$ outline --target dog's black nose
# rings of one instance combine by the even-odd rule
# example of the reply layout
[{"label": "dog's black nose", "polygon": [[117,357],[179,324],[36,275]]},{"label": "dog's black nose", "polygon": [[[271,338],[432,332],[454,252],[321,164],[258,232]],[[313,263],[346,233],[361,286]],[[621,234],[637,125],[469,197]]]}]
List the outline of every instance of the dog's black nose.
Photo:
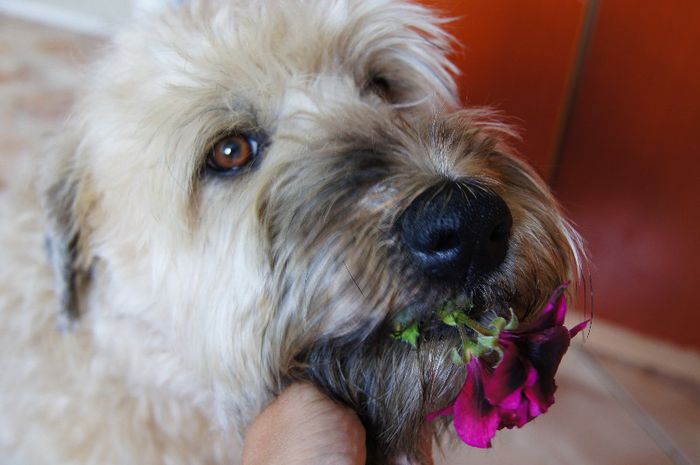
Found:
[{"label": "dog's black nose", "polygon": [[506,255],[512,223],[512,216],[504,200],[497,195],[484,189],[463,184],[450,183],[431,188],[419,196],[400,217],[398,223],[399,233],[405,247],[415,263],[427,276],[452,284],[472,282],[494,270],[502,263]]}]

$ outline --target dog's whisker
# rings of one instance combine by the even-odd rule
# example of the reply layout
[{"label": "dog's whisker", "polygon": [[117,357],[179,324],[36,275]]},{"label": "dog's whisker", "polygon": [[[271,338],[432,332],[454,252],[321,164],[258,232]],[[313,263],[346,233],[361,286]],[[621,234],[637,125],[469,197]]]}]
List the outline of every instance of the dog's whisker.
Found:
[{"label": "dog's whisker", "polygon": [[346,270],[350,276],[352,281],[364,299],[366,297],[363,291],[359,285],[357,281],[348,267],[346,262],[342,262]]}]

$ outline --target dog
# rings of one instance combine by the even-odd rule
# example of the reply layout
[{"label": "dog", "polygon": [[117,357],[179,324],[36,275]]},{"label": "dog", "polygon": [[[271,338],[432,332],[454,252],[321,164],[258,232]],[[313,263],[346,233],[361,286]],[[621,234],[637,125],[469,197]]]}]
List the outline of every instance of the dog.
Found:
[{"label": "dog", "polygon": [[402,456],[421,461],[418,436],[426,429],[439,433],[445,425],[426,422],[426,414],[446,405],[458,392],[465,375],[450,362],[449,351],[459,336],[448,331],[426,331],[416,349],[389,336],[397,314],[429,322],[437,306],[451,299],[468,298],[473,302],[472,317],[486,323],[511,307],[524,319],[536,312],[560,283],[577,279],[582,260],[581,241],[541,179],[508,147],[514,133],[487,109],[461,109],[454,82],[456,70],[448,58],[452,42],[434,11],[403,0],[194,0],[137,22],[116,36],[86,80],[73,113],[53,145],[32,159],[33,186],[5,196],[0,231],[0,462],[7,464],[240,463],[242,440],[251,421],[286,385],[308,379],[337,401],[356,410],[368,433],[368,464],[387,464]]}]

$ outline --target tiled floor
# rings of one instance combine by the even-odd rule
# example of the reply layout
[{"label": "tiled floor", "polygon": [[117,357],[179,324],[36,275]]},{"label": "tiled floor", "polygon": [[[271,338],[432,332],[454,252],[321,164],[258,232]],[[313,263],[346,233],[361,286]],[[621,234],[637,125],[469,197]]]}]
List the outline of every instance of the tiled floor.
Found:
[{"label": "tiled floor", "polygon": [[[437,458],[439,464],[540,465],[680,465],[700,464],[700,357],[634,337],[623,337],[617,329],[599,330],[594,328],[587,343],[577,342],[565,358],[559,373],[557,402],[548,413],[520,430],[499,432],[492,450],[482,451],[461,446]],[[60,131],[62,119],[68,114],[70,103],[80,84],[79,65],[103,43],[99,40],[0,16],[0,189],[8,184],[18,163],[30,152],[45,149],[50,133]],[[653,355],[664,353],[666,358]]]},{"label": "tiled floor", "polygon": [[[499,432],[492,450],[482,451],[463,448],[450,452],[440,464],[471,464],[508,465],[517,464],[548,465],[566,464],[571,465],[687,465],[700,463],[700,385],[686,380],[674,379],[646,368],[635,367],[622,360],[596,353],[579,341],[565,357],[558,375],[557,402],[548,413],[520,430]],[[593,331],[591,340],[596,337]]]},{"label": "tiled floor", "polygon": [[0,15],[0,189],[11,178],[14,166],[29,151],[39,151],[46,148],[51,134],[61,130],[61,123],[68,113],[79,82],[79,63],[84,62],[89,54],[97,50],[102,41],[68,32],[36,25]]}]

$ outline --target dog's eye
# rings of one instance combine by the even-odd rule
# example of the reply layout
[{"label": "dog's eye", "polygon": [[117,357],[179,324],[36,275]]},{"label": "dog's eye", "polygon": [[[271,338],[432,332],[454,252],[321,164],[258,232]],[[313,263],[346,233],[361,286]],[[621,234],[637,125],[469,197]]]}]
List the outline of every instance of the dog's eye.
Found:
[{"label": "dog's eye", "polygon": [[229,135],[217,141],[211,150],[206,161],[208,169],[218,174],[231,174],[238,171],[252,163],[257,155],[258,147],[257,141],[244,135],[236,134]]},{"label": "dog's eye", "polygon": [[391,100],[391,86],[388,80],[382,76],[374,76],[365,84],[365,90],[373,93],[381,98],[382,100],[389,101]]}]

